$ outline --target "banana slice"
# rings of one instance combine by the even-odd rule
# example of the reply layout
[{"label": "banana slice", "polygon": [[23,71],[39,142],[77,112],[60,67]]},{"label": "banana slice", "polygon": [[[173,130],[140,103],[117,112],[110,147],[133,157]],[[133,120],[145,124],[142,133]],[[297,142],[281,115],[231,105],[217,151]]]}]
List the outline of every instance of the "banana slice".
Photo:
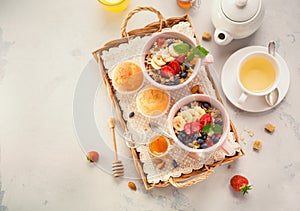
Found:
[{"label": "banana slice", "polygon": [[177,44],[175,43],[173,44],[171,44],[168,49],[171,56],[176,57],[178,57],[180,55],[175,51],[174,46]]},{"label": "banana slice", "polygon": [[197,106],[193,108],[199,113],[199,118],[206,113],[204,109],[199,106]]},{"label": "banana slice", "polygon": [[192,116],[192,121],[195,122],[199,120],[200,119],[200,115],[197,110],[193,109],[189,109],[187,110]]},{"label": "banana slice", "polygon": [[151,63],[150,63],[153,68],[157,70],[161,69],[161,65],[160,67],[159,65],[155,63],[154,59],[152,57]]},{"label": "banana slice", "polygon": [[188,122],[192,122],[193,121],[193,117],[191,113],[187,110],[183,110],[185,111],[180,111],[182,112],[178,113],[178,116],[182,116],[183,119],[188,123]]},{"label": "banana slice", "polygon": [[153,56],[153,60],[158,66],[162,66],[166,64],[166,63],[163,59],[162,55],[155,55]]},{"label": "banana slice", "polygon": [[176,116],[173,120],[173,127],[178,131],[182,131],[184,130],[184,126],[186,123],[186,122],[183,118],[182,116]]},{"label": "banana slice", "polygon": [[167,63],[168,62],[174,61],[175,59],[175,58],[168,54],[169,55],[161,55],[163,56],[163,60]]}]

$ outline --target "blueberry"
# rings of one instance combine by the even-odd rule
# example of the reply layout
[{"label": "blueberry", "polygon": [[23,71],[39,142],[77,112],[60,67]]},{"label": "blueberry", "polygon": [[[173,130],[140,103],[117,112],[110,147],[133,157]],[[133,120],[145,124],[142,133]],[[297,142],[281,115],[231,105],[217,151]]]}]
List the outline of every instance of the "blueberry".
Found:
[{"label": "blueberry", "polygon": [[181,141],[184,142],[185,141],[187,136],[185,132],[183,131],[182,131],[178,134],[177,138]]},{"label": "blueberry", "polygon": [[219,138],[217,136],[214,140],[213,138],[213,143],[215,144],[219,142]]},{"label": "blueberry", "polygon": [[208,139],[207,138],[207,133],[205,132],[201,132],[201,138],[204,140]]},{"label": "blueberry", "polygon": [[188,74],[187,72],[181,72],[179,76],[181,77],[179,78],[186,78]]},{"label": "blueberry", "polygon": [[178,165],[178,164],[176,160],[172,160],[172,164],[175,169]]},{"label": "blueberry", "polygon": [[166,82],[166,85],[172,86],[180,84],[180,79],[176,77],[175,76],[174,81],[172,81]]},{"label": "blueberry", "polygon": [[202,143],[200,146],[201,149],[204,149],[208,147],[209,146],[205,143]]},{"label": "blueberry", "polygon": [[211,136],[211,138],[214,144],[218,143],[219,139],[219,137],[214,134]]},{"label": "blueberry", "polygon": [[173,41],[169,39],[167,43],[169,47],[173,42]]},{"label": "blueberry", "polygon": [[130,112],[129,114],[129,118],[130,118],[134,117],[135,113],[134,112]]},{"label": "blueberry", "polygon": [[211,107],[211,104],[207,102],[204,102],[202,103],[203,107],[207,109]]},{"label": "blueberry", "polygon": [[180,79],[176,77],[174,79],[175,86],[176,85],[180,84]]},{"label": "blueberry", "polygon": [[186,144],[194,142],[193,141],[193,139],[189,137],[188,136],[185,140],[185,142]]},{"label": "blueberry", "polygon": [[199,134],[197,133],[193,135],[193,140],[197,140],[197,139],[199,136]]},{"label": "blueberry", "polygon": [[197,141],[200,145],[201,144],[206,141],[201,138],[199,137],[198,136]]},{"label": "blueberry", "polygon": [[190,67],[189,63],[185,63],[185,68],[186,70],[190,69]]},{"label": "blueberry", "polygon": [[223,125],[223,121],[220,119],[219,119],[214,122],[214,123],[222,126]]}]

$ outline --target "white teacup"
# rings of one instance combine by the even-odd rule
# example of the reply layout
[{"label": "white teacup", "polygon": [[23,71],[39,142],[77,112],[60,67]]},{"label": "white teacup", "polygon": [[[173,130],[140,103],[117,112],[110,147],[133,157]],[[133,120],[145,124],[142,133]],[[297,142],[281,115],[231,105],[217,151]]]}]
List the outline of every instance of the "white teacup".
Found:
[{"label": "white teacup", "polygon": [[237,101],[241,104],[245,103],[249,95],[256,96],[263,96],[268,94],[272,92],[278,85],[280,77],[280,69],[277,61],[275,57],[270,54],[263,52],[251,52],[242,58],[238,66],[237,77],[238,83],[240,87],[241,87],[243,91]]}]

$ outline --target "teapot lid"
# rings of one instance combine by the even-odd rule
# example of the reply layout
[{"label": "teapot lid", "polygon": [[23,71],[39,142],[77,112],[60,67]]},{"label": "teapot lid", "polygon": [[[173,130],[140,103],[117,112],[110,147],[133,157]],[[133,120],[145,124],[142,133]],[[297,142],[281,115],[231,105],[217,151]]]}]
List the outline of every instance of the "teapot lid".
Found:
[{"label": "teapot lid", "polygon": [[244,22],[250,19],[255,16],[259,9],[260,11],[261,4],[261,0],[221,0],[221,6],[222,10],[226,17],[233,21],[238,22]]}]

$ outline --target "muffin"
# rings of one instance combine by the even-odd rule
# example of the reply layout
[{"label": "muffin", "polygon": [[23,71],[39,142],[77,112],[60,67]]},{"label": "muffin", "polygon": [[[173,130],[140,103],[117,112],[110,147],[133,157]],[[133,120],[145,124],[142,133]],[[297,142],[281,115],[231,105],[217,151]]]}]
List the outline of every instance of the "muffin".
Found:
[{"label": "muffin", "polygon": [[163,90],[151,86],[141,90],[137,96],[136,103],[137,101],[137,106],[140,112],[147,117],[158,117],[163,115],[166,111],[169,105],[169,94]]},{"label": "muffin", "polygon": [[116,66],[116,67],[113,72],[112,78],[112,82],[115,89],[122,93],[128,93],[133,92],[139,89],[143,84],[144,77],[142,71],[141,67],[137,64],[131,61],[125,61]]}]

